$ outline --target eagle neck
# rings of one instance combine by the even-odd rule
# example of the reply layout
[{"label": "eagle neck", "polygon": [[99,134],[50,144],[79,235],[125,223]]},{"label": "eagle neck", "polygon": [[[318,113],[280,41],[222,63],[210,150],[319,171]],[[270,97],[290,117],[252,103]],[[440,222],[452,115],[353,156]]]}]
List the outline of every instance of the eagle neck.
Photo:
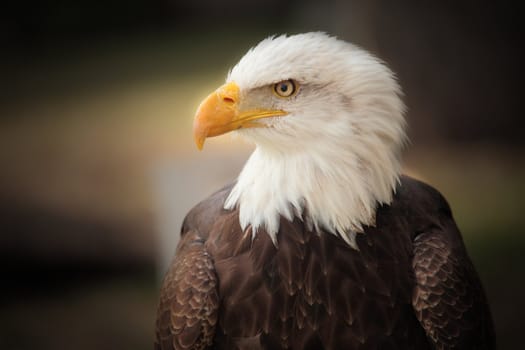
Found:
[{"label": "eagle neck", "polygon": [[[375,225],[375,212],[378,203],[391,203],[393,190],[398,180],[399,162],[395,158],[375,160],[383,165],[371,164],[375,158],[369,155],[360,155],[342,146],[326,148],[318,147],[308,152],[304,150],[284,150],[271,147],[258,146],[252,154],[240,174],[237,182],[224,203],[224,208],[230,210],[238,207],[240,224],[243,230],[251,227],[253,238],[261,228],[270,235],[276,246],[281,216],[290,221],[297,217],[303,220],[311,230],[324,231],[340,236],[351,246],[357,249],[355,238],[356,234],[363,231],[363,226]],[[378,167],[383,170],[388,162],[390,171],[377,171]]]}]

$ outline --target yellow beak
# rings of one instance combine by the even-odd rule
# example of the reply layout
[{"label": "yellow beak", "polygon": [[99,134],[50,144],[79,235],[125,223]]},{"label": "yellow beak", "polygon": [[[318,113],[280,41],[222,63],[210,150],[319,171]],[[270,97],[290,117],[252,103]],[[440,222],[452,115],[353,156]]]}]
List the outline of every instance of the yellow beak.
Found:
[{"label": "yellow beak", "polygon": [[233,81],[222,86],[208,96],[199,106],[195,117],[193,127],[194,139],[198,149],[202,149],[206,138],[216,136],[241,128],[266,127],[263,123],[257,123],[256,120],[270,117],[283,116],[288,114],[281,110],[271,110],[259,109],[239,112],[240,89]]}]

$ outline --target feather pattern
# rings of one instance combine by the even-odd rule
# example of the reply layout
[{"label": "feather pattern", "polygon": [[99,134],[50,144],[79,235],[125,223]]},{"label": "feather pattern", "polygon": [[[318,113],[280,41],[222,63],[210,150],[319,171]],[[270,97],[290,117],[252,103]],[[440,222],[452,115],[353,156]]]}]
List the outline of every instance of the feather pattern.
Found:
[{"label": "feather pattern", "polygon": [[415,240],[413,266],[417,283],[413,293],[413,305],[417,316],[436,349],[495,349],[492,321],[479,280],[472,264],[468,259],[462,259],[466,254],[455,225],[448,219],[441,226],[419,235]]},{"label": "feather pattern", "polygon": [[155,349],[193,349],[198,350],[208,348],[212,343],[218,315],[219,298],[217,292],[217,279],[211,258],[205,250],[203,245],[204,241],[194,231],[184,233],[175,257],[170,269],[165,277],[158,309]]},{"label": "feather pattern", "polygon": [[[276,246],[267,234],[257,235],[253,240],[239,225],[238,210],[228,211],[221,208],[232,187],[225,188],[197,206],[188,214],[183,227],[182,239],[172,268],[181,275],[187,267],[180,261],[195,249],[210,255],[202,273],[212,279],[209,284],[191,282],[193,286],[206,285],[212,289],[201,289],[211,302],[204,303],[205,298],[191,300],[184,291],[185,281],[193,281],[193,274],[186,269],[186,276],[173,279],[173,274],[168,274],[162,294],[160,310],[170,310],[171,315],[183,315],[183,319],[169,316],[160,311],[157,326],[159,349],[178,349],[199,339],[213,339],[207,348],[222,349],[457,349],[471,348],[494,349],[494,341],[490,314],[482,288],[465,250],[447,204],[438,192],[427,185],[403,176],[391,204],[377,208],[376,225],[364,227],[364,232],[356,237],[357,250],[350,247],[342,240],[334,235],[313,231],[297,216],[291,221],[281,216]],[[203,318],[201,308],[215,311]],[[194,237],[198,231],[198,243],[187,237]],[[196,326],[205,319],[206,327]]]}]

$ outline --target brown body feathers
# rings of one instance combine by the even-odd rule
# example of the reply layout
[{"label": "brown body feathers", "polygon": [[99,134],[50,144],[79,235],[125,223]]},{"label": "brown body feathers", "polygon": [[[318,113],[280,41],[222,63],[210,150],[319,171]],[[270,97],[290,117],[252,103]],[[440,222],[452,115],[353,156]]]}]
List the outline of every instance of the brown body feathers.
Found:
[{"label": "brown body feathers", "polygon": [[229,211],[223,209],[223,203],[231,188],[227,187],[196,206],[185,219],[176,256],[164,281],[158,313],[155,349],[162,349],[491,349],[495,347],[491,316],[480,282],[469,258],[447,203],[439,193],[427,185],[403,176],[391,205],[378,207],[376,215],[376,225],[357,235],[358,250],[352,249],[341,239],[327,232],[313,233],[298,217],[291,222],[281,218],[277,247],[261,229],[252,241],[251,230],[241,231],[237,210]]}]

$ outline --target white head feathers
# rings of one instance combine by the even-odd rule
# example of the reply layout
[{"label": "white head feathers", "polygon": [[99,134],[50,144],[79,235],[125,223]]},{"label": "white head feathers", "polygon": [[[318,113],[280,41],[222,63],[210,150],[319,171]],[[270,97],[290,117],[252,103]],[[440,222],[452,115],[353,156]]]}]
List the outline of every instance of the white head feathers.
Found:
[{"label": "white head feathers", "polygon": [[[266,108],[281,109],[287,112],[288,116],[265,119],[268,128],[241,129],[236,132],[256,143],[256,149],[244,167],[236,184],[225,203],[225,209],[240,208],[240,223],[243,229],[251,226],[253,234],[263,227],[276,243],[280,214],[291,221],[294,216],[299,216],[315,229],[323,229],[339,236],[356,249],[355,234],[362,231],[364,225],[374,225],[376,209],[379,203],[390,203],[400,174],[400,154],[406,138],[405,131],[404,105],[400,97],[401,91],[392,72],[376,58],[360,48],[322,33],[308,33],[299,35],[272,37],[264,40],[249,51],[229,73],[227,80],[233,81],[240,87],[242,106],[249,108]],[[268,86],[287,79],[297,82],[298,92],[289,98],[279,98],[272,94]]]}]

